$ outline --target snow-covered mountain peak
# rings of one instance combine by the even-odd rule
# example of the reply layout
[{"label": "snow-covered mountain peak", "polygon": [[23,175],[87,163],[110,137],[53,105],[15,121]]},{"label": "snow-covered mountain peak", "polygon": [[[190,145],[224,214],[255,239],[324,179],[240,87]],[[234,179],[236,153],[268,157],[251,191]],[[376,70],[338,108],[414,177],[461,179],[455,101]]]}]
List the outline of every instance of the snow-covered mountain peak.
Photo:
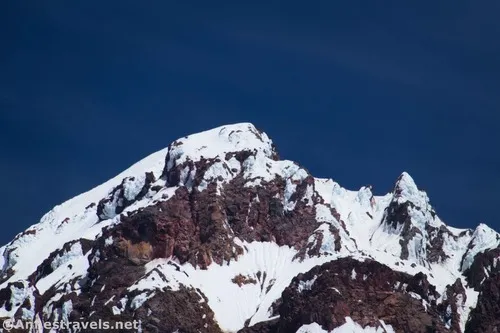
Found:
[{"label": "snow-covered mountain peak", "polygon": [[468,246],[468,250],[464,256],[461,269],[464,271],[470,267],[476,255],[486,250],[496,248],[500,246],[500,234],[485,224],[481,222],[476,228],[472,234],[470,238],[470,242]]},{"label": "snow-covered mountain peak", "polygon": [[426,208],[429,204],[429,199],[426,192],[419,189],[416,184],[414,180],[407,172],[403,172],[398,178],[394,187],[393,191],[395,200],[401,204],[408,201],[414,205],[421,208]]},{"label": "snow-covered mountain peak", "polygon": [[473,234],[473,237],[479,239],[488,239],[498,234],[495,230],[491,228],[487,225],[483,223],[480,223],[476,228]]},{"label": "snow-covered mountain peak", "polygon": [[[62,317],[99,320],[139,319],[145,322],[142,333],[175,331],[212,333],[303,332],[299,328],[304,319],[330,331],[351,320],[365,327],[379,327],[381,317],[397,332],[423,332],[432,328],[436,332],[463,332],[469,314],[479,296],[467,284],[469,275],[474,277],[476,291],[496,270],[498,252],[488,252],[500,243],[500,235],[482,223],[474,231],[448,228],[432,209],[426,192],[420,190],[406,171],[397,180],[393,191],[382,196],[375,196],[370,185],[355,191],[347,190],[331,179],[315,178],[297,163],[279,159],[271,139],[248,122],[220,127],[176,140],[166,148],[146,158],[104,184],[53,209],[43,219],[0,249],[0,318],[15,317],[52,321]],[[487,253],[487,268],[481,276],[476,273],[479,253]],[[322,302],[311,301],[309,295],[321,295]]]},{"label": "snow-covered mountain peak", "polygon": [[187,161],[198,161],[202,159],[208,159],[219,158],[224,159],[226,154],[243,151],[249,151],[255,154],[261,154],[268,158],[273,158],[276,154],[272,141],[266,134],[256,129],[254,125],[250,123],[236,123],[238,124],[227,125],[184,137],[175,141],[170,145],[169,156],[167,163],[168,170],[175,165],[179,165]]}]

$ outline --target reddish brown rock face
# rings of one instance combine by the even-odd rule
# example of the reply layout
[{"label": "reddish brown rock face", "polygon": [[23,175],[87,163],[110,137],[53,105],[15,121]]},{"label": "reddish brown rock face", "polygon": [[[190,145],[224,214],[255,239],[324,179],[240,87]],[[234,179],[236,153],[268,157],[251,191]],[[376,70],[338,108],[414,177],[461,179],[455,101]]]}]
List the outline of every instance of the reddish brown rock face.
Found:
[{"label": "reddish brown rock face", "polygon": [[231,281],[236,284],[240,287],[243,285],[248,284],[256,284],[257,282],[256,280],[250,277],[242,275],[243,274],[239,274],[235,276]]},{"label": "reddish brown rock face", "polygon": [[474,310],[472,310],[469,321],[467,324],[465,332],[468,333],[495,333],[500,331],[500,275],[497,274],[485,280],[481,287],[477,305]]},{"label": "reddish brown rock face", "polygon": [[[429,284],[425,275],[419,274],[412,276],[403,273],[395,272],[388,267],[373,261],[360,262],[350,258],[346,258],[327,263],[316,267],[304,274],[299,274],[285,290],[276,311],[280,315],[279,320],[268,325],[262,332],[268,331],[279,332],[294,332],[303,325],[315,322],[319,324],[326,330],[331,330],[344,324],[346,317],[350,317],[356,322],[363,326],[380,327],[380,319],[394,328],[396,332],[457,332],[459,331],[446,328],[441,318],[442,312],[436,305],[437,294],[434,287]],[[253,327],[242,332],[258,332]]]},{"label": "reddish brown rock face", "polygon": [[470,268],[465,273],[469,282],[479,293],[478,301],[476,306],[472,311],[465,332],[468,333],[493,333],[500,332],[500,248],[497,248],[477,254]]},{"label": "reddish brown rock face", "polygon": [[[311,186],[314,180],[311,176],[298,184],[295,194],[296,205],[294,211],[284,212],[283,205],[284,180],[279,178],[274,181],[255,187],[244,187],[245,180],[240,176],[221,186],[223,195],[218,195],[216,184],[210,184],[207,189],[201,192],[195,189],[190,192],[184,187],[180,187],[172,198],[145,208],[121,218],[122,222],[103,237],[112,236],[122,251],[129,253],[132,259],[144,263],[152,259],[173,257],[181,263],[189,262],[204,269],[213,262],[219,264],[237,258],[242,252],[241,247],[234,243],[235,236],[244,241],[274,242],[281,246],[288,245],[311,255],[318,255],[321,239],[314,243],[317,248],[309,248],[308,239],[318,227],[314,207],[302,200],[307,186]],[[336,250],[340,249],[340,238],[336,229],[330,225],[330,232],[337,237]],[[316,196],[311,200],[318,200]]]},{"label": "reddish brown rock face", "polygon": [[483,282],[492,275],[496,275],[500,274],[500,248],[498,248],[482,252],[476,255],[472,264],[471,267],[466,270],[464,274],[467,278],[468,282],[478,291]]}]

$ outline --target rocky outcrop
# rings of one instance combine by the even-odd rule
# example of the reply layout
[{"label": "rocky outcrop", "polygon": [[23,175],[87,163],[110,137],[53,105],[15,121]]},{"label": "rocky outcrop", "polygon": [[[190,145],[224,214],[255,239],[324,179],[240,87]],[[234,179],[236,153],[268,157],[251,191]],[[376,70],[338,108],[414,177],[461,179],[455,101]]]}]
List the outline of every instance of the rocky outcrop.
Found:
[{"label": "rocky outcrop", "polygon": [[478,300],[476,306],[472,311],[466,326],[465,333],[495,333],[500,331],[500,275],[497,274],[489,278],[482,284]]},{"label": "rocky outcrop", "polygon": [[467,323],[465,333],[491,333],[500,332],[500,248],[496,248],[476,255],[470,268],[466,270],[465,274],[469,283],[479,292],[478,300],[476,306],[471,312],[469,321]]},{"label": "rocky outcrop", "polygon": [[430,203],[426,193],[418,189],[414,181],[407,173],[403,173],[398,179],[392,193],[392,199],[386,208],[384,212],[379,230],[372,237],[379,237],[385,234],[397,235],[400,251],[394,246],[387,246],[392,254],[397,255],[403,260],[413,260],[424,266],[439,263],[444,263],[456,254],[448,251],[464,251],[462,244],[469,241],[471,237],[470,230],[465,230],[460,233],[452,232],[439,218]]},{"label": "rocky outcrop", "polygon": [[426,247],[427,258],[430,263],[439,263],[451,258],[443,249],[445,236],[453,239],[457,242],[458,237],[451,233],[446,226],[442,225],[438,228],[430,225],[426,225],[425,228],[429,240]]},{"label": "rocky outcrop", "polygon": [[[28,279],[32,284],[36,284],[40,280],[49,275],[56,269],[65,263],[64,257],[69,257],[70,259],[72,255],[81,255],[86,253],[90,251],[94,245],[92,241],[85,239],[80,239],[68,242],[60,249],[50,254],[48,258],[43,261],[37,268],[36,270]],[[71,253],[76,252],[78,253]]]},{"label": "rocky outcrop", "polygon": [[[308,240],[318,226],[315,216],[314,202],[306,202],[305,197],[306,188],[314,183],[312,177],[307,177],[304,181],[297,184],[297,189],[290,200],[296,201],[294,210],[284,211],[284,203],[285,180],[279,178],[255,187],[245,187],[245,179],[239,176],[218,188],[216,184],[210,184],[204,191],[199,191],[195,188],[191,191],[184,187],[179,187],[171,198],[122,217],[122,223],[104,234],[103,237],[112,237],[114,246],[118,247],[133,263],[142,264],[156,258],[168,258],[173,257],[181,263],[187,262],[205,268],[213,262],[221,264],[235,258],[244,250],[234,242],[235,237],[247,242],[257,241],[262,242],[274,242],[281,246],[285,245],[293,247],[298,250],[303,249],[311,255],[319,254],[318,249],[308,247]],[[339,231],[330,225],[330,231],[336,235],[337,243],[336,250],[340,249]]]},{"label": "rocky outcrop", "polygon": [[481,289],[476,306],[471,312],[469,320],[465,329],[465,333],[493,333],[500,332],[500,275],[497,274],[488,279],[481,285]]},{"label": "rocky outcrop", "polygon": [[483,283],[489,278],[494,275],[500,274],[500,248],[496,248],[483,252],[479,253],[475,256],[472,264],[464,273],[470,285],[479,291]]},{"label": "rocky outcrop", "polygon": [[[397,332],[461,332],[455,319],[458,315],[456,307],[451,310],[453,325],[449,329],[443,319],[447,308],[436,303],[439,296],[424,274],[410,275],[394,271],[388,267],[374,261],[368,260],[362,262],[349,258],[344,258],[318,266],[304,274],[299,274],[284,291],[280,300],[275,307],[280,319],[244,329],[239,332],[295,332],[303,325],[318,322],[327,332],[343,325],[347,316],[363,327],[380,327],[382,321],[393,328]],[[450,302],[458,295],[465,291],[458,281],[449,291]]]},{"label": "rocky outcrop", "polygon": [[206,332],[207,333],[223,333],[214,319],[214,314],[204,299],[197,291],[183,287],[178,291],[167,291],[157,294],[138,309],[134,316],[135,320],[140,320],[142,324],[142,332],[147,333],[175,332],[176,331],[190,333]]},{"label": "rocky outcrop", "polygon": [[97,208],[97,214],[100,220],[110,219],[119,214],[127,207],[139,200],[143,198],[150,189],[151,184],[155,182],[155,177],[150,171],[139,177],[128,177],[124,179],[121,184],[114,188],[108,196],[99,201]]},{"label": "rocky outcrop", "polygon": [[[352,259],[342,259],[316,268],[303,275],[299,275],[283,293],[282,304],[279,309],[280,317],[278,332],[291,332],[297,330],[301,325],[316,322],[326,329],[331,330],[345,323],[345,317],[349,316],[356,322],[364,326],[379,326],[379,319],[391,325],[399,332],[426,332],[431,328],[437,331],[445,331],[436,310],[431,307],[437,295],[424,276],[413,277],[393,271],[387,267],[371,261],[362,263]],[[314,281],[309,290],[301,290],[300,284]],[[424,304],[429,304],[429,314],[425,309]],[[411,297],[410,292],[414,293],[419,297]]]},{"label": "rocky outcrop", "polygon": [[173,332],[177,330],[189,333],[205,332],[212,333],[222,332],[214,320],[214,315],[202,293],[189,287],[182,286],[178,289],[166,288],[161,291],[148,289],[142,290],[132,288],[141,279],[156,273],[155,271],[146,273],[143,263],[130,260],[129,253],[123,251],[120,245],[112,246],[103,241],[95,248],[89,258],[92,264],[85,279],[78,281],[81,289],[79,293],[74,292],[66,293],[61,297],[56,297],[62,289],[66,289],[76,281],[71,281],[59,289],[52,289],[46,292],[40,300],[41,305],[50,305],[50,313],[39,308],[44,321],[56,322],[65,312],[69,321],[76,322],[84,318],[90,321],[103,321],[113,325],[117,322],[135,321],[141,323],[141,331],[145,333],[160,332]]},{"label": "rocky outcrop", "polygon": [[442,319],[446,326],[451,328],[452,332],[461,332],[461,328],[460,324],[461,322],[460,311],[459,307],[463,306],[467,301],[467,297],[466,292],[464,288],[460,279],[457,279],[454,284],[448,285],[445,294],[441,303],[439,303],[437,308],[442,317]]}]

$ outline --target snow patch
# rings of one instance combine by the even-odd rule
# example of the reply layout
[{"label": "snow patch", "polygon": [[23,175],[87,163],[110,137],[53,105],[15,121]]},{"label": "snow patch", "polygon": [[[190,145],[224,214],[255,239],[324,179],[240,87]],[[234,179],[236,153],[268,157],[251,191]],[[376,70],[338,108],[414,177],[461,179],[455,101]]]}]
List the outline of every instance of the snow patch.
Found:
[{"label": "snow patch", "polygon": [[299,282],[298,291],[301,292],[305,290],[311,290],[312,287],[317,278],[316,274],[313,278],[313,279],[306,281],[301,281]]},{"label": "snow patch", "polygon": [[[212,264],[205,270],[199,270],[188,264],[180,266],[167,259],[156,259],[146,265],[148,275],[135,286],[133,290],[160,290],[164,287],[169,287],[174,291],[181,285],[199,289],[208,299],[208,304],[214,312],[216,319],[223,330],[236,331],[243,327],[246,320],[250,319],[249,325],[268,320],[272,315],[269,310],[273,302],[278,299],[283,291],[297,274],[309,271],[313,267],[332,260],[339,257],[339,255],[332,255],[312,258],[308,258],[301,262],[293,260],[297,253],[296,249],[286,246],[281,247],[274,243],[266,242],[255,242],[249,243],[236,239],[235,243],[247,250],[237,259],[223,265]],[[251,283],[240,286],[232,282],[233,277],[239,274],[253,278],[257,283]],[[157,277],[152,280],[153,275]],[[226,315],[231,312],[231,316]]]}]

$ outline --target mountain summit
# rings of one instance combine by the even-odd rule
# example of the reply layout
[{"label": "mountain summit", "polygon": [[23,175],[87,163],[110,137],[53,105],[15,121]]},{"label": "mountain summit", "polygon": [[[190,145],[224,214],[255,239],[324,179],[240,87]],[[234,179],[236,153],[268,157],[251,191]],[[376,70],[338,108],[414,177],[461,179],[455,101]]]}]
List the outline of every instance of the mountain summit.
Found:
[{"label": "mountain summit", "polygon": [[32,322],[141,320],[138,332],[239,332],[243,333],[370,332],[500,332],[500,234],[482,224],[473,230],[451,228],[439,218],[426,193],[421,191],[407,172],[401,174],[391,192],[383,196],[374,196],[370,186],[354,191],[345,189],[333,180],[316,178],[297,163],[280,159],[271,139],[248,122],[220,127],[176,140],[166,148],[147,157],[109,181],[54,208],[35,224],[0,249],[0,321],[13,318]]}]

